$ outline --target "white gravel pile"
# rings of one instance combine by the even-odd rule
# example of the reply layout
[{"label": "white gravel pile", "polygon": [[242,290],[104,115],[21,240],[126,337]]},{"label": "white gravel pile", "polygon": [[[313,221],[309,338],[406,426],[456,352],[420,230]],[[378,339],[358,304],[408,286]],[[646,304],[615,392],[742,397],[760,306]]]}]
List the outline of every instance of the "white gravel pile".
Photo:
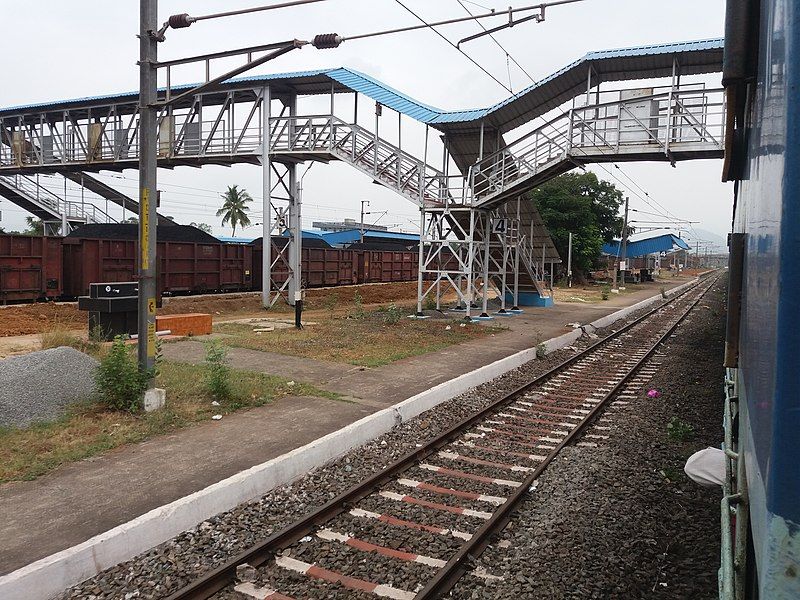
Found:
[{"label": "white gravel pile", "polygon": [[93,358],[73,348],[60,347],[0,360],[0,425],[25,427],[34,422],[52,420],[62,415],[69,404],[90,398],[94,392],[94,373],[99,363]]}]

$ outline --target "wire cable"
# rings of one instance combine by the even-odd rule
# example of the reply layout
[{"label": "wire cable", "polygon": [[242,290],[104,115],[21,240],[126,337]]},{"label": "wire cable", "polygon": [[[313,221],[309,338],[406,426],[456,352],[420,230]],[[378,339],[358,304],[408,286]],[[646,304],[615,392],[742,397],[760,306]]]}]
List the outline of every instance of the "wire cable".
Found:
[{"label": "wire cable", "polygon": [[[496,38],[493,34],[489,34],[489,36],[500,49],[506,54],[506,58],[512,62],[530,79],[533,84],[538,83],[530,74],[511,54]],[[465,6],[462,0],[456,0],[469,15],[474,17],[473,13]],[[476,22],[484,32],[488,31],[481,21],[476,19]],[[473,2],[469,2],[472,4],[477,4]],[[470,0],[463,0],[466,1]]]},{"label": "wire cable", "polygon": [[401,0],[394,0],[398,4],[415,17],[427,27],[445,41],[456,50],[464,56],[499,85],[509,92],[513,94],[513,91],[493,75],[485,68],[474,59],[461,49],[414,11],[403,3]]}]

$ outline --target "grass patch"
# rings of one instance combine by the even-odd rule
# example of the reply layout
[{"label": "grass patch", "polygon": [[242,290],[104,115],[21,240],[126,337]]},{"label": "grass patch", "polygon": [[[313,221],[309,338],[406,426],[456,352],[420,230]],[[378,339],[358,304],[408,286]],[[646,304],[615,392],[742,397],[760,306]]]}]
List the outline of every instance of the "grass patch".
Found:
[{"label": "grass patch", "polygon": [[167,404],[165,409],[151,413],[128,413],[108,410],[96,402],[73,405],[69,413],[57,421],[35,424],[25,429],[11,428],[0,428],[0,483],[16,480],[30,480],[49,472],[63,464],[95,456],[126,444],[138,442],[207,420],[214,414],[227,414],[237,410],[265,405],[279,398],[291,395],[305,395],[338,399],[338,395],[318,389],[310,385],[291,382],[285,378],[246,371],[230,370],[230,395],[217,406],[213,406],[204,379],[207,369],[206,365],[194,365],[164,361],[161,366],[156,385],[167,389]]},{"label": "grass patch", "polygon": [[223,340],[226,345],[308,358],[333,361],[368,367],[376,367],[409,357],[436,351],[453,345],[501,331],[503,327],[482,325],[454,320],[419,320],[405,318],[413,311],[390,305],[386,308],[360,313],[358,318],[331,315],[330,318],[316,320],[316,324],[299,331],[292,329],[278,329],[269,333],[255,334],[251,325],[239,323],[221,323],[214,326],[216,332],[230,335]]},{"label": "grass patch", "polygon": [[65,326],[60,324],[57,324],[46,331],[40,334],[40,346],[42,350],[60,347],[71,347],[96,357],[100,350],[100,344],[96,341],[88,339],[76,334]]}]

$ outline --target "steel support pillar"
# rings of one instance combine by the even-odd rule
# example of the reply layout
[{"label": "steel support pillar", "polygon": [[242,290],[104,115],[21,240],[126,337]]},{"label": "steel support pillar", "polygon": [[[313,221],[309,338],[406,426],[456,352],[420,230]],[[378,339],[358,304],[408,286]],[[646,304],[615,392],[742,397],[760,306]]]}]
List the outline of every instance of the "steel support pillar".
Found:
[{"label": "steel support pillar", "polygon": [[[301,266],[302,244],[301,198],[298,192],[297,164],[290,164],[286,166],[288,172],[289,204],[289,240],[288,252],[290,272],[288,290],[288,301],[293,307],[297,301],[302,300],[302,279]],[[297,117],[297,94],[291,94],[287,103],[290,117]],[[295,136],[295,128],[294,123],[290,121],[289,130],[290,146]]]},{"label": "steel support pillar", "polygon": [[517,197],[516,210],[515,235],[513,242],[514,262],[514,272],[513,303],[512,310],[519,310],[519,284],[520,266],[521,238],[521,218],[520,214],[521,202],[521,198]]},{"label": "steel support pillar", "polygon": [[[417,312],[421,314],[425,298],[432,293],[436,293],[436,305],[439,309],[441,295],[447,292],[447,285],[457,294],[457,309],[466,308],[466,317],[470,319],[475,295],[475,280],[474,266],[477,262],[475,234],[476,221],[473,209],[460,206],[453,208],[421,208],[420,256],[418,266],[418,285]],[[465,290],[462,283],[465,279],[467,284]]]},{"label": "steel support pillar", "polygon": [[481,219],[483,225],[482,232],[482,245],[483,249],[482,262],[482,308],[481,317],[488,317],[489,268],[491,259],[491,241],[492,231],[491,214],[485,211]]},{"label": "steel support pillar", "polygon": [[[426,240],[425,231],[425,224],[426,220],[424,204],[420,208],[420,234],[419,241],[418,264],[418,269],[417,290],[418,294],[416,316],[423,316],[423,298],[424,256]],[[439,302],[438,285],[437,288],[437,310],[439,307]],[[438,276],[437,281],[438,284]]]},{"label": "steel support pillar", "polygon": [[271,89],[266,85],[261,92],[262,143],[261,152],[262,178],[262,268],[261,276],[262,282],[262,307],[269,308],[272,304],[271,294],[272,282],[272,246],[271,242],[272,226],[272,193],[270,152],[271,134],[270,119]]}]

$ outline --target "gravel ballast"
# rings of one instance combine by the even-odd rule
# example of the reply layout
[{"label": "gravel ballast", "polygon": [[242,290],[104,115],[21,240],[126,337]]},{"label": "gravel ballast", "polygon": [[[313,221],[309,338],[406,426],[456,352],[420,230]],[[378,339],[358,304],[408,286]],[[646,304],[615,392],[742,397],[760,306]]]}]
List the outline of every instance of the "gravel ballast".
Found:
[{"label": "gravel ballast", "polygon": [[[134,559],[107,570],[60,595],[62,599],[90,598],[94,600],[118,598],[138,591],[138,598],[162,598],[239,552],[249,547],[350,487],[466,417],[551,368],[596,340],[594,336],[585,336],[571,347],[551,354],[540,360],[533,361],[486,384],[477,387],[395,428],[390,432],[290,485],[279,487],[258,500],[240,506],[205,521],[194,529],[156,547]],[[444,557],[443,549],[451,543],[431,536],[438,541],[428,554]],[[622,321],[596,333],[601,336],[620,328]],[[628,321],[641,314],[644,310],[629,316]],[[409,532],[398,532],[398,537],[406,537]],[[365,529],[370,529],[370,524],[364,523]],[[281,590],[288,594],[295,590]],[[375,524],[375,530],[383,526]]]},{"label": "gravel ballast", "polygon": [[[503,581],[493,582],[490,588],[475,578],[462,578],[451,597],[461,600],[520,598],[619,598],[710,599],[718,597],[716,576],[719,563],[719,489],[702,488],[688,479],[682,471],[687,456],[708,446],[718,446],[722,436],[721,425],[724,333],[723,282],[718,282],[660,351],[658,371],[627,405],[616,405],[602,425],[610,430],[592,428],[586,433],[605,435],[609,439],[591,438],[596,447],[576,446],[566,447],[537,481],[536,490],[517,512],[501,536],[479,559],[479,563],[505,576]],[[667,426],[673,418],[693,427],[692,439],[674,439],[667,434]],[[661,398],[648,399],[649,388],[661,391]]]},{"label": "gravel ballast", "polygon": [[0,426],[26,427],[35,422],[53,420],[63,415],[67,406],[72,403],[84,401],[91,397],[94,392],[94,376],[98,363],[95,359],[77,350],[67,347],[60,347],[0,360]]}]

